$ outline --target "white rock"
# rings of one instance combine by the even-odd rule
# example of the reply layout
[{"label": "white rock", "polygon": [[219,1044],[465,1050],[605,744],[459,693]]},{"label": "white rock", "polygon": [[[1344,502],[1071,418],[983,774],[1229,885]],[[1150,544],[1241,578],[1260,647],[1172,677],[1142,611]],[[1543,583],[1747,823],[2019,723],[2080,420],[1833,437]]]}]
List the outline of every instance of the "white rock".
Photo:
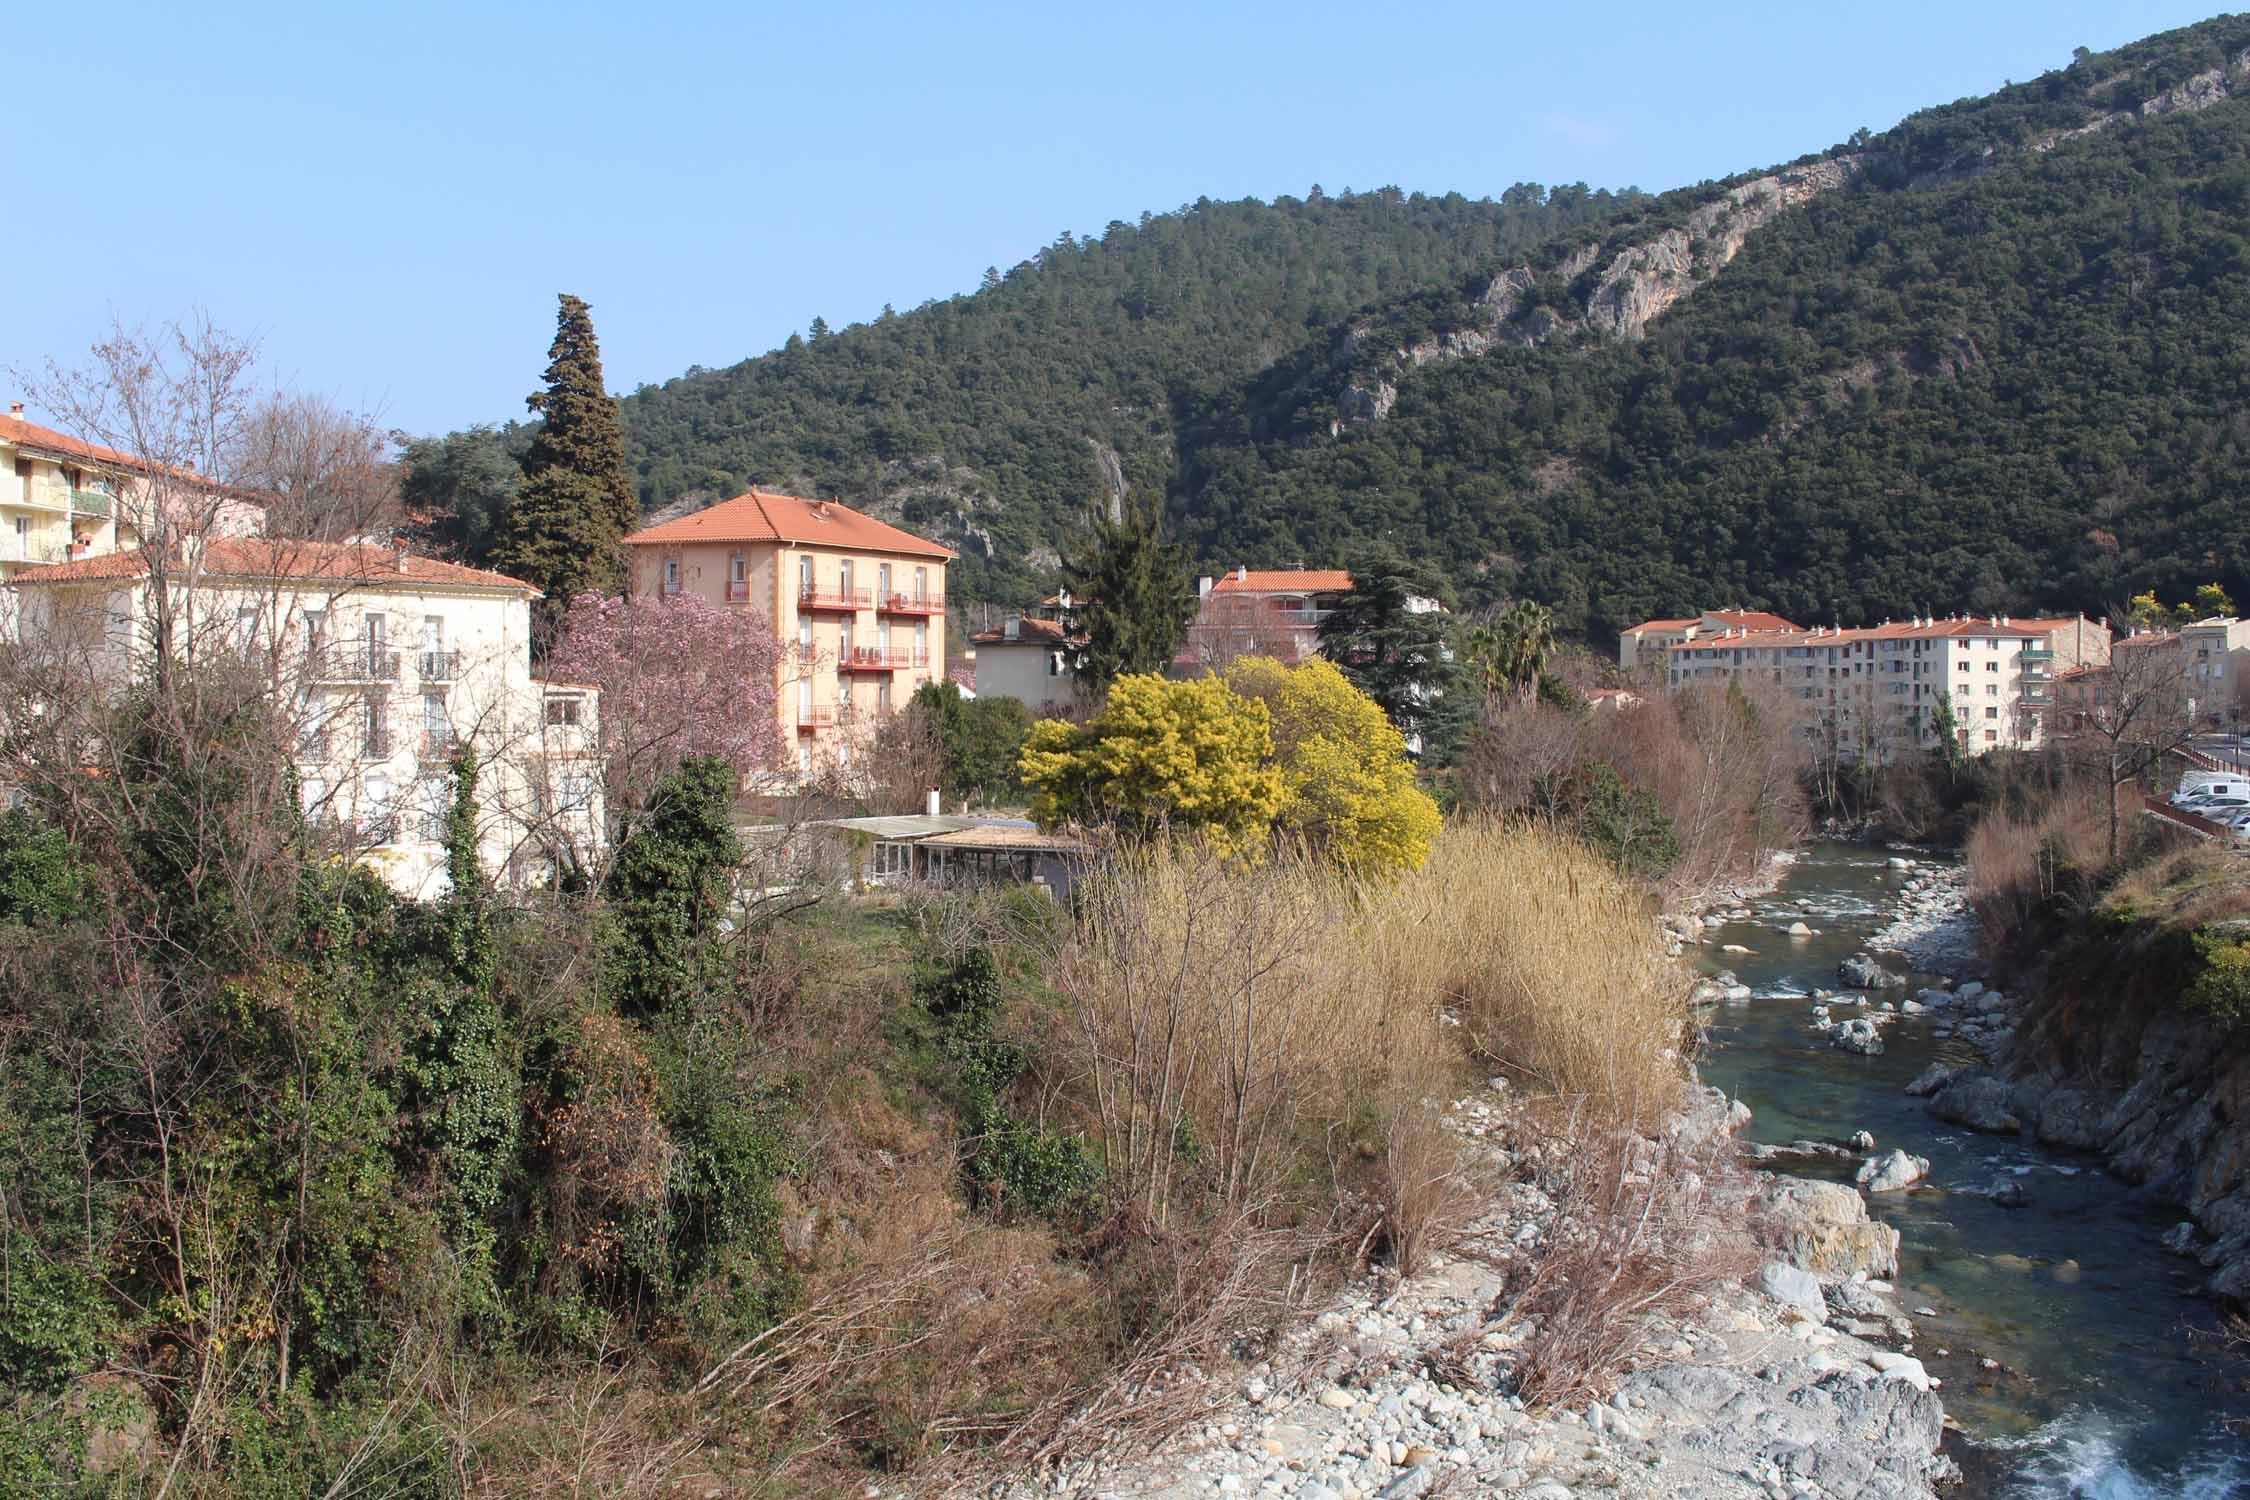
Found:
[{"label": "white rock", "polygon": [[1902,1190],[1927,1177],[1930,1166],[1929,1161],[1895,1148],[1887,1153],[1871,1156],[1863,1163],[1855,1177],[1856,1182],[1869,1194]]}]

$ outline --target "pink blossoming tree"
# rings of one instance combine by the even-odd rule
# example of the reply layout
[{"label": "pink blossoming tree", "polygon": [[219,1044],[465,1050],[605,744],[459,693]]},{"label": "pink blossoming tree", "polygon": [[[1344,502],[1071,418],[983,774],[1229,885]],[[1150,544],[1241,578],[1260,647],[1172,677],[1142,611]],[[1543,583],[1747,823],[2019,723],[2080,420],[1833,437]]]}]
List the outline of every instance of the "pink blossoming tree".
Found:
[{"label": "pink blossoming tree", "polygon": [[613,818],[628,819],[645,806],[656,783],[686,756],[722,757],[744,778],[779,769],[785,763],[785,747],[776,711],[777,671],[784,651],[768,618],[756,610],[722,607],[690,595],[621,598],[582,594],[571,603],[543,673],[549,680],[594,684],[601,689],[599,721],[606,794]]}]

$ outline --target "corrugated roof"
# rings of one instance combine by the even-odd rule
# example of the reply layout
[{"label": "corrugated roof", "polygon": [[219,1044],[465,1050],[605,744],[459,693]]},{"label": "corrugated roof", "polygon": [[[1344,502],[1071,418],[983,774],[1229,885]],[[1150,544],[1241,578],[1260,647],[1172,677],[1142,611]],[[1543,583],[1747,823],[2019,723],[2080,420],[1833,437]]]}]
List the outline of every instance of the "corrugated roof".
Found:
[{"label": "corrugated roof", "polygon": [[[416,584],[508,590],[536,597],[539,591],[528,583],[502,574],[381,547],[285,539],[232,537],[208,539],[192,565],[202,578],[299,579],[393,587]],[[17,586],[138,578],[149,572],[149,549],[137,548],[44,567],[10,581]]]},{"label": "corrugated roof", "polygon": [[1034,827],[1002,824],[991,825],[937,835],[921,841],[924,846],[955,849],[1014,851],[1088,852],[1093,846],[1085,837],[1058,832],[1043,832]]},{"label": "corrugated roof", "polygon": [[951,560],[956,554],[945,547],[892,526],[836,501],[819,501],[753,490],[692,514],[637,531],[623,539],[627,545],[684,545],[698,543],[761,542],[832,546],[842,549]]}]

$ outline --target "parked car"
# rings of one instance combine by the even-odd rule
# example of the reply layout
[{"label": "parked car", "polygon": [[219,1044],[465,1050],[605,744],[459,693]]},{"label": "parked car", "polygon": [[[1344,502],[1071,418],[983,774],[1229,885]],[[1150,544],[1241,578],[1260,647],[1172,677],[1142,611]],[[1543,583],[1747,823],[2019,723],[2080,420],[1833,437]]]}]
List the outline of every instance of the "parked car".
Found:
[{"label": "parked car", "polygon": [[2220,820],[2213,815],[2226,813],[2228,810],[2250,808],[2250,798],[2223,796],[2193,799],[2179,805],[2177,810]]}]

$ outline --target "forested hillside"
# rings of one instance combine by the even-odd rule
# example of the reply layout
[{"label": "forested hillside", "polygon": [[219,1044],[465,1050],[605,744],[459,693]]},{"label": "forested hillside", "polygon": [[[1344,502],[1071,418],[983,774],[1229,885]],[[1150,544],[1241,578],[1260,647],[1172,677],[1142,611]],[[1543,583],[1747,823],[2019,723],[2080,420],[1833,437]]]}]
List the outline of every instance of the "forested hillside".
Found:
[{"label": "forested hillside", "polygon": [[[980,290],[807,339],[723,370],[699,370],[631,394],[622,403],[646,509],[729,497],[751,484],[845,499],[944,540],[962,551],[955,593],[1008,600],[1050,585],[1057,542],[1121,482],[1165,488],[1175,464],[1175,411],[1224,391],[1352,310],[1525,254],[1564,229],[1586,230],[1635,202],[1638,195],[1521,184],[1495,200],[1382,191],[1192,205],[1080,240],[1068,234],[1009,271],[988,270]],[[474,553],[507,489],[509,454],[525,446],[520,426],[414,444],[409,498],[433,509],[467,512],[445,537]]]},{"label": "forested hillside", "polygon": [[[1553,606],[1567,629],[1595,631],[1715,599],[1847,622],[1920,608],[2087,607],[2151,586],[2171,595],[2213,577],[2245,593],[2241,467],[2250,318],[2250,19],[2223,18],[2066,65],[1990,96],[1931,109],[1766,178],[1754,173],[1655,196],[1517,187],[1495,202],[1382,193],[1195,206],[1054,246],[969,294],[636,392],[624,403],[645,507],[720,496],[752,483],[809,489],[871,506],[963,548],[957,594],[1013,602],[1037,587],[1089,499],[1122,482],[1166,486],[1179,527],[1207,563],[1333,561],[1377,537],[1445,568],[1471,602],[1525,593]],[[466,514],[457,539],[472,549],[515,431],[416,445],[418,498]]]},{"label": "forested hillside", "polygon": [[[1931,111],[1839,154],[1864,166],[1850,186],[1821,194],[1748,236],[1738,257],[1629,343],[1577,332],[1531,348],[1526,321],[1547,305],[1575,311],[1586,289],[1540,274],[1489,351],[1404,373],[1387,417],[1336,427],[1339,393],[1370,377],[1370,352],[1431,345],[1460,329],[1490,329],[1480,280],[1383,311],[1357,337],[1310,344],[1193,425],[1179,510],[1203,553],[1327,557],[1370,533],[1394,537],[1456,571],[1470,595],[1529,594],[1556,608],[1566,625],[1601,629],[1723,598],[1846,623],[1916,609],[2086,606],[2215,576],[2239,589],[2250,525],[2241,473],[2250,381],[2250,99],[2240,99],[2250,21],[2226,20],[2145,43],[1972,103]],[[1616,223],[1600,255],[1677,220],[1668,194],[1639,222]],[[2049,142],[2123,110],[2133,117]]]}]

